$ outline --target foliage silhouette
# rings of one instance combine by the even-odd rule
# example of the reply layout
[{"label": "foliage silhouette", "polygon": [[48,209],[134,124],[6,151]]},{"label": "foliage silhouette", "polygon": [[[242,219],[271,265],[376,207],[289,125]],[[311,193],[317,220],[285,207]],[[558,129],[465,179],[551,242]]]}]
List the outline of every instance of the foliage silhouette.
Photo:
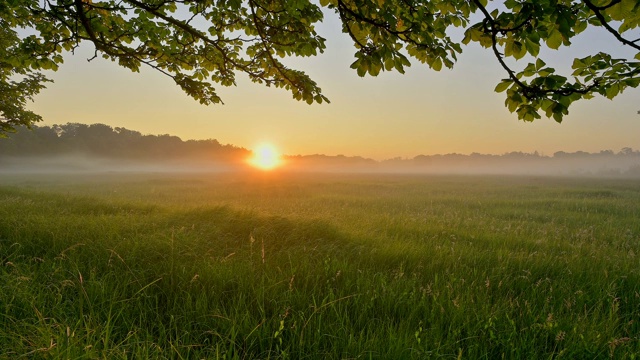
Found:
[{"label": "foliage silhouette", "polygon": [[[463,44],[476,43],[491,50],[508,76],[495,87],[497,92],[506,92],[505,106],[520,119],[531,121],[540,117],[540,111],[560,122],[573,102],[599,94],[611,99],[629,87],[640,85],[640,63],[629,57],[618,58],[600,50],[589,56],[574,59],[570,76],[563,76],[541,58],[541,48],[557,49],[571,45],[572,38],[589,28],[605,32],[640,59],[640,41],[634,33],[640,24],[640,7],[637,0],[585,0],[549,1],[509,0],[490,3],[486,0],[448,0],[426,1],[384,0],[320,0],[319,5],[308,0],[221,0],[193,1],[162,0],[146,1],[27,0],[23,1],[4,1],[0,6],[0,87],[3,97],[0,107],[0,135],[23,125],[29,126],[40,120],[40,116],[26,109],[25,104],[44,87],[47,80],[41,70],[56,70],[63,61],[63,53],[75,50],[81,42],[93,43],[95,56],[109,59],[136,73],[144,64],[170,77],[190,96],[204,104],[223,102],[212,84],[235,85],[237,73],[246,74],[252,81],[290,91],[295,99],[320,103],[328,101],[317,84],[304,72],[287,67],[280,59],[289,56],[314,56],[325,50],[325,39],[317,33],[314,26],[323,20],[323,7],[339,16],[343,32],[350,36],[356,49],[356,60],[351,66],[362,76],[393,70],[403,73],[412,58],[436,70],[453,67]],[[530,59],[527,65],[516,71],[508,59]],[[449,36],[454,28],[464,28],[464,38],[459,42]],[[31,29],[33,34],[20,36],[19,29]]]}]

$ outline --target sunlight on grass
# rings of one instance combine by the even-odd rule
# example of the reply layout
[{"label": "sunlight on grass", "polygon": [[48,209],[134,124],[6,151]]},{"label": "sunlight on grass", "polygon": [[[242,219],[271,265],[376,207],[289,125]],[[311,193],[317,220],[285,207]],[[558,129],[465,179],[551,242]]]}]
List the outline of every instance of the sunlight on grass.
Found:
[{"label": "sunlight on grass", "polygon": [[0,310],[0,358],[210,358],[214,359],[357,358],[417,359],[430,358],[631,358],[640,352],[640,270],[637,265],[640,252],[640,186],[634,181],[536,178],[316,175],[254,180],[237,175],[191,176],[105,176],[93,178],[12,180],[0,188]]}]

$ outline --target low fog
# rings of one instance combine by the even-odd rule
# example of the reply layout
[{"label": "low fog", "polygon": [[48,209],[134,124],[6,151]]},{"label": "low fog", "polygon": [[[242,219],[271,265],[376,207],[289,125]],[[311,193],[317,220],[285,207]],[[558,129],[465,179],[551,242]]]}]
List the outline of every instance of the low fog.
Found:
[{"label": "low fog", "polygon": [[175,173],[214,172],[224,172],[237,171],[247,167],[239,164],[193,161],[172,159],[165,161],[148,161],[104,158],[85,154],[65,154],[67,155],[44,156],[4,157],[0,156],[0,174],[28,174],[49,173],[53,174],[72,173],[98,173],[111,172],[142,173]]},{"label": "low fog", "polygon": [[405,159],[398,158],[381,161],[374,161],[369,159],[344,157],[304,156],[292,157],[290,164],[291,169],[313,169],[319,171],[337,171],[399,173],[433,174],[504,175],[540,175],[557,176],[640,177],[640,153],[628,149],[626,153],[615,153],[608,151],[592,154],[582,152],[574,153],[567,153],[559,152],[551,156],[543,156],[536,153],[509,153],[501,155],[477,154],[466,155],[458,154],[432,155],[420,155],[413,158]]},{"label": "low fog", "polygon": [[[633,177],[640,178],[640,153],[634,152],[626,155],[609,153],[605,154],[571,154],[548,156],[529,154],[482,155],[478,154],[466,155],[455,154],[426,156],[422,155],[409,159],[393,159],[380,161],[358,157],[316,155],[306,156],[283,156],[281,166],[267,171],[276,172],[374,173],[424,174],[491,175],[585,176],[590,177]],[[152,160],[109,158],[86,154],[76,153],[72,154],[45,156],[0,156],[0,174],[35,174],[50,173],[54,174],[75,173],[188,173],[266,171],[252,167],[244,158],[224,161],[212,160],[171,158],[163,160]]]}]

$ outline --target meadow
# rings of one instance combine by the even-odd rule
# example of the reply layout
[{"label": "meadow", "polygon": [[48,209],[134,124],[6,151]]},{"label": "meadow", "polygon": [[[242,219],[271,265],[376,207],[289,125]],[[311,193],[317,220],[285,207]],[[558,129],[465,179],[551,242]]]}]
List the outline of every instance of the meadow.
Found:
[{"label": "meadow", "polygon": [[635,359],[640,352],[640,182],[636,180],[500,176],[452,176],[253,173],[216,174],[130,174],[0,175],[0,359],[431,359],[609,359]]}]

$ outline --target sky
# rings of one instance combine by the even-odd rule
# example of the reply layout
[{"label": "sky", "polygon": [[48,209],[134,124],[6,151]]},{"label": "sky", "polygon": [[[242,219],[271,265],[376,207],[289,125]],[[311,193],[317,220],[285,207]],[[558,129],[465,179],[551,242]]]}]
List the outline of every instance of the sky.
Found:
[{"label": "sky", "polygon": [[[489,50],[474,46],[463,47],[463,52],[453,70],[434,71],[416,61],[403,75],[396,72],[383,72],[378,76],[361,78],[349,66],[354,60],[354,49],[348,36],[340,32],[340,27],[333,14],[327,14],[325,22],[317,27],[320,34],[327,39],[327,48],[324,54],[311,58],[287,58],[285,64],[309,73],[332,103],[309,105],[293,100],[289,92],[252,83],[239,73],[237,87],[216,87],[225,104],[204,106],[187,96],[167,77],[151,69],[133,73],[109,61],[98,58],[88,63],[93,53],[92,45],[84,45],[72,55],[68,54],[59,70],[48,75],[55,82],[48,85],[29,107],[45,119],[42,125],[62,124],[67,122],[98,123],[140,131],[144,134],[172,134],[184,139],[216,139],[221,142],[251,149],[263,143],[273,144],[280,152],[290,155],[313,154],[360,156],[381,160],[397,157],[410,158],[422,154],[470,153],[501,154],[514,151],[543,153],[610,150],[617,151],[625,147],[640,149],[640,89],[630,89],[612,101],[600,97],[575,103],[561,124],[544,117],[531,123],[521,121],[504,107],[504,93],[493,93],[495,86],[506,75]],[[577,39],[569,50],[550,53],[549,65],[568,68],[574,57],[605,51],[627,55],[609,35],[588,32]],[[521,61],[515,64],[524,66],[527,62]]]}]

